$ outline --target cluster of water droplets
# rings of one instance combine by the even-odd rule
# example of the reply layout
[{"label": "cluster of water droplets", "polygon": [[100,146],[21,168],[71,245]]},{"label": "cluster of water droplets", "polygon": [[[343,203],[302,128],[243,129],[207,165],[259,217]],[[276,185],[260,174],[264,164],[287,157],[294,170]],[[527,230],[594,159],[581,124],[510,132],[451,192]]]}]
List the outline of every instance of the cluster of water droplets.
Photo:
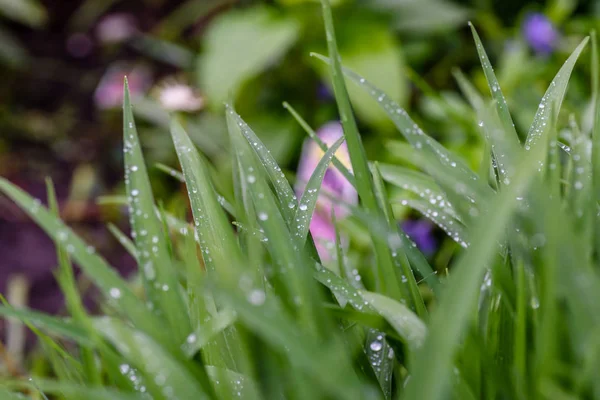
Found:
[{"label": "cluster of water droplets", "polygon": [[138,370],[128,364],[124,363],[119,366],[120,373],[129,379],[133,386],[134,390],[140,393],[144,394],[144,398],[151,399],[152,397],[147,393],[147,389],[144,383],[143,377],[141,375]]}]

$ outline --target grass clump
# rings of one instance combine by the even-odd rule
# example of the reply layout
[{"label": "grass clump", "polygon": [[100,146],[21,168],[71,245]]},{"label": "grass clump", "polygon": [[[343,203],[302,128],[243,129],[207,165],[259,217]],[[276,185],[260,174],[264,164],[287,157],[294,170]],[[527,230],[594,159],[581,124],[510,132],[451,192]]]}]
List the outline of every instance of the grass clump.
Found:
[{"label": "grass clump", "polygon": [[[133,242],[113,228],[137,259],[144,294],[140,295],[58,218],[50,184],[48,209],[7,181],[0,179],[0,190],[23,208],[57,243],[60,265],[58,278],[67,300],[69,319],[3,305],[0,314],[22,320],[40,336],[55,379],[3,380],[2,398],[21,398],[20,391],[34,398],[151,399],[296,399],[401,399],[600,398],[600,385],[594,376],[600,362],[597,334],[600,329],[600,282],[598,278],[598,208],[600,197],[599,117],[591,133],[581,132],[573,115],[563,134],[560,108],[572,70],[588,39],[581,43],[562,67],[543,98],[523,145],[514,127],[506,102],[474,27],[473,35],[493,100],[484,99],[459,72],[456,80],[478,115],[478,123],[490,149],[477,173],[421,130],[400,107],[359,75],[343,68],[337,50],[330,7],[322,1],[330,57],[316,56],[329,64],[345,137],[329,147],[320,142],[325,153],[299,200],[266,147],[230,105],[226,111],[233,162],[234,199],[227,203],[215,190],[207,164],[186,133],[184,123],[173,115],[171,135],[187,190],[194,222],[179,220],[155,204],[126,88],[124,96],[125,177]],[[348,265],[347,248],[336,240],[337,265],[332,269],[322,264],[308,229],[326,169],[332,162],[358,190],[360,206],[346,206],[372,238],[370,265]],[[368,163],[347,94],[346,81],[356,84],[377,101],[412,148],[419,169]],[[402,203],[421,211],[462,247],[447,275],[437,274],[397,224],[383,182],[407,189]],[[83,307],[72,274],[71,260],[77,263],[106,299],[104,316],[89,315]],[[353,174],[334,156],[344,138],[348,146]],[[593,80],[598,83],[596,44],[593,36]],[[355,268],[364,279],[356,280]]]}]

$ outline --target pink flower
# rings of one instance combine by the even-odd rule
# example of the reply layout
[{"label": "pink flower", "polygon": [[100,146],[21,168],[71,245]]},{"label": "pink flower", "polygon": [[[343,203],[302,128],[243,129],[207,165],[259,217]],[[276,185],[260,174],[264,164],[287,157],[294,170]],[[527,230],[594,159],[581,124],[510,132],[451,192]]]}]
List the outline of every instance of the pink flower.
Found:
[{"label": "pink flower", "polygon": [[[330,165],[325,174],[317,204],[310,226],[310,230],[320,256],[324,260],[330,260],[335,239],[335,229],[332,222],[331,210],[333,209],[337,220],[347,217],[348,212],[342,204],[357,204],[358,198],[356,190],[334,166]],[[303,148],[298,169],[296,191],[300,195],[304,190],[306,184],[313,173],[324,153],[314,141],[307,140]],[[331,122],[326,124],[318,130],[317,134],[324,143],[330,146],[344,134],[339,122]],[[351,171],[351,166],[346,143],[342,143],[335,156]]]},{"label": "pink flower", "polygon": [[115,14],[110,14],[101,19],[96,28],[96,38],[102,43],[118,43],[126,40],[138,32],[137,31],[136,20],[132,15],[124,13],[113,13]]},{"label": "pink flower", "polygon": [[145,93],[151,84],[151,76],[149,70],[142,66],[128,67],[117,63],[109,68],[101,79],[94,93],[94,99],[97,107],[101,109],[108,109],[120,107],[122,105],[123,91],[123,85],[124,77],[127,76],[130,90],[132,97],[139,96]]}]

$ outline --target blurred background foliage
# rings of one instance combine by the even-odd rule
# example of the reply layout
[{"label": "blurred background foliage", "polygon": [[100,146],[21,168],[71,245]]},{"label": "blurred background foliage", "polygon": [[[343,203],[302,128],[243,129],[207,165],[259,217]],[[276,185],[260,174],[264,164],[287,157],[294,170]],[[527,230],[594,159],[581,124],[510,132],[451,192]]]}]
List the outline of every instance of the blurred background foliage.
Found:
[{"label": "blurred background foliage", "polygon": [[[224,101],[233,100],[239,113],[247,120],[293,179],[305,134],[281,104],[287,100],[315,129],[338,117],[325,66],[309,56],[311,52],[325,53],[325,38],[319,4],[313,0],[189,0],[185,1],[133,0],[0,0],[0,173],[39,198],[44,198],[44,176],[51,176],[56,183],[62,216],[83,234],[97,243],[98,250],[126,271],[134,264],[104,229],[105,221],[125,225],[124,209],[95,202],[99,195],[122,194],[121,92],[123,75],[128,75],[136,114],[149,164],[177,165],[168,130],[168,109],[187,110],[185,123],[190,136],[213,164],[216,181],[223,194],[231,193],[229,156],[224,117]],[[466,159],[474,168],[481,160],[482,148],[476,117],[459,91],[454,76],[460,70],[485,93],[486,84],[466,21],[471,20],[481,33],[520,135],[524,135],[550,79],[579,41],[593,29],[600,28],[600,0],[499,1],[401,0],[334,0],[339,47],[344,64],[369,79],[406,108],[424,130]],[[53,244],[6,200],[0,199],[0,292],[4,292],[12,275],[26,273],[36,297],[29,305],[56,312],[61,306],[51,271],[55,264]],[[390,123],[371,99],[361,94],[348,86],[370,158],[395,163],[406,162],[406,151]],[[187,208],[179,183],[157,168],[150,171],[157,198],[163,199],[166,208],[180,214]],[[578,63],[564,106],[567,111],[590,108],[589,62]],[[438,253],[439,263],[447,263],[445,244]],[[590,130],[591,110],[583,130]]]}]

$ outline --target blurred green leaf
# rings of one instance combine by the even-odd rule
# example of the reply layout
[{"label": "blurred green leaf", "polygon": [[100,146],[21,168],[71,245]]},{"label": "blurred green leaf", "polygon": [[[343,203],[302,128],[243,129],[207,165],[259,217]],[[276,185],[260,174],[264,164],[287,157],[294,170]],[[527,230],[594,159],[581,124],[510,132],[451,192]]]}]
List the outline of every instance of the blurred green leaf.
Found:
[{"label": "blurred green leaf", "polygon": [[256,7],[243,10],[238,10],[223,14],[214,20],[203,38],[204,51],[199,58],[198,69],[198,77],[199,83],[213,108],[222,108],[223,102],[233,95],[246,80],[262,72],[276,62],[296,41],[298,33],[298,26],[294,20],[277,15],[273,10],[267,7]]},{"label": "blurred green leaf", "polygon": [[47,13],[43,5],[36,0],[0,0],[0,13],[9,18],[32,27],[40,27],[45,24],[47,17]]},{"label": "blurred green leaf", "polygon": [[421,34],[434,33],[446,30],[455,29],[466,22],[470,12],[465,8],[449,1],[431,0],[370,0],[368,3],[370,7],[389,13],[393,15],[393,24],[395,28],[404,32],[415,34]]}]

